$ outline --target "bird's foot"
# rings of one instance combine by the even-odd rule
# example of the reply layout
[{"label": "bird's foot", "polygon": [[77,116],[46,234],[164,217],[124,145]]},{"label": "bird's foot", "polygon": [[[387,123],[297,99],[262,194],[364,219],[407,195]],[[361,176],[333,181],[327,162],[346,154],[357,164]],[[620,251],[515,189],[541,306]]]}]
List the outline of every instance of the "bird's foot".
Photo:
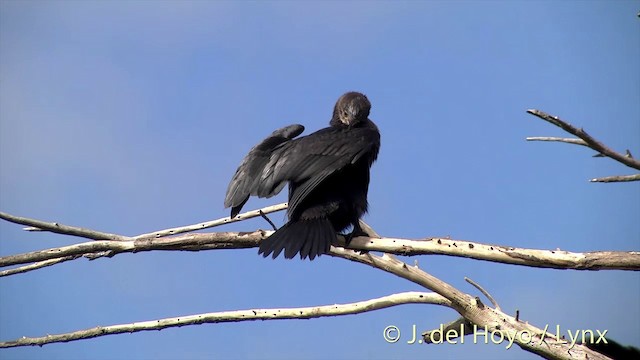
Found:
[{"label": "bird's foot", "polygon": [[353,238],[362,236],[365,237],[369,237],[369,234],[368,234],[361,229],[354,229],[351,233],[343,235],[345,238],[346,246],[349,246]]},{"label": "bird's foot", "polygon": [[[346,246],[344,247],[349,247],[350,244],[353,239],[353,238],[362,236],[365,237],[369,237],[369,234],[364,231],[359,227],[356,227],[351,233],[343,235],[345,239],[345,242]],[[357,250],[358,253],[362,255],[363,255],[369,252],[365,250]]]}]

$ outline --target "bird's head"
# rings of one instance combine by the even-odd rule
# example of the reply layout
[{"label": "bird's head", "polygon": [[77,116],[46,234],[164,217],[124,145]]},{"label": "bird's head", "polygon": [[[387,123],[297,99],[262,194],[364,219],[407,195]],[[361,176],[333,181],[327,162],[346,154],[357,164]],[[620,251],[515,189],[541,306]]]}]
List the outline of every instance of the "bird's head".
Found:
[{"label": "bird's head", "polygon": [[371,106],[370,102],[364,94],[356,92],[347,92],[338,99],[334,108],[333,115],[329,125],[341,127],[352,127],[365,120],[368,118],[370,112]]}]

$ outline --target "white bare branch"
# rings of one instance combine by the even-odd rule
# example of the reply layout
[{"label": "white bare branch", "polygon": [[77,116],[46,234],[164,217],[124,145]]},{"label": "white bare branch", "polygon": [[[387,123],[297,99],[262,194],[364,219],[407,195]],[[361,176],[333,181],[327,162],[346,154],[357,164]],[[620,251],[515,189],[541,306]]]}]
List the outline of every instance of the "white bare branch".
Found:
[{"label": "white bare branch", "polygon": [[271,213],[287,209],[288,203],[281,203],[279,204],[270,206],[260,209],[250,211],[239,214],[235,218],[226,217],[206,222],[190,225],[162,230],[135,236],[133,239],[136,240],[148,238],[157,238],[206,229],[222,225],[241,221]]},{"label": "white bare branch", "polygon": [[635,175],[631,175],[609,176],[607,177],[595,178],[588,181],[592,182],[601,182],[605,183],[612,182],[621,182],[640,181],[640,174],[633,174]]},{"label": "white bare branch", "polygon": [[34,228],[55,233],[86,238],[90,239],[99,240],[126,241],[132,239],[122,235],[107,233],[89,229],[66,225],[55,222],[48,222],[22,217],[12,215],[4,212],[0,212],[0,218],[13,223],[31,226],[23,229],[27,231],[36,231]]},{"label": "white bare branch", "polygon": [[353,303],[329,305],[312,307],[269,309],[255,309],[207,313],[160,319],[148,321],[106,326],[101,326],[67,333],[30,338],[24,337],[12,341],[0,342],[0,348],[24,346],[41,346],[47,344],[59,342],[66,342],[115,334],[154,330],[160,330],[173,327],[211,323],[218,323],[263,320],[288,319],[305,319],[356,314],[377,310],[404,304],[432,304],[450,306],[450,302],[436,293],[418,292],[406,292]]},{"label": "white bare branch", "polygon": [[[488,336],[494,332],[502,334],[505,340],[517,345],[526,351],[532,352],[549,359],[609,359],[601,354],[590,349],[584,345],[571,344],[558,338],[544,330],[520,321],[498,309],[485,306],[478,298],[461,292],[452,286],[414,266],[410,266],[394,257],[385,255],[377,256],[370,253],[362,254],[355,251],[341,248],[331,247],[331,255],[368,265],[393,274],[418,284],[441,295],[451,301],[451,307],[470,323],[476,325],[479,332],[483,332]],[[459,335],[464,336],[465,332]]]},{"label": "white bare branch", "polygon": [[[380,251],[393,254],[414,256],[434,254],[469,258],[508,264],[536,267],[583,270],[640,270],[640,252],[603,251],[579,253],[557,250],[545,250],[517,248],[466,241],[441,238],[432,238],[424,240],[416,240],[393,238],[377,238],[357,237],[352,240],[349,248],[366,251]],[[252,232],[222,232],[185,234],[169,237],[122,241],[93,241],[9,256],[0,257],[0,267],[18,265],[69,257],[78,258],[83,256],[92,259],[100,257],[110,257],[122,253],[164,250],[198,251],[220,249],[236,249],[257,247],[260,241],[271,235],[272,231],[259,230]],[[0,272],[0,276],[6,276],[18,272],[13,269],[8,273]],[[24,272],[42,267],[37,266],[32,268],[24,268],[20,272]]]},{"label": "white bare branch", "polygon": [[31,264],[18,267],[6,270],[0,271],[0,277],[2,277],[30,271],[54,265],[63,262],[73,260],[81,256],[82,255],[71,255],[35,262]]},{"label": "white bare branch", "polygon": [[23,217],[17,216],[2,212],[0,212],[0,218],[15,223],[29,226],[22,229],[31,232],[45,231],[97,240],[127,241],[151,238],[157,238],[195,231],[240,221],[275,212],[285,210],[289,204],[281,203],[259,209],[245,212],[237,215],[235,218],[226,217],[210,221],[184,226],[166,229],[142,234],[132,237],[115,234],[107,233],[89,229],[61,224],[57,222],[49,222]]},{"label": "white bare branch", "polygon": [[581,139],[571,138],[549,137],[528,137],[527,136],[526,141],[537,141],[558,142],[562,142],[572,144],[580,145],[588,147],[588,145],[585,141]]},{"label": "white bare branch", "polygon": [[476,288],[491,302],[495,309],[501,311],[501,309],[499,305],[496,300],[492,297],[492,295],[481,286],[471,279],[467,277],[465,277],[465,281],[466,281],[470,284]]}]

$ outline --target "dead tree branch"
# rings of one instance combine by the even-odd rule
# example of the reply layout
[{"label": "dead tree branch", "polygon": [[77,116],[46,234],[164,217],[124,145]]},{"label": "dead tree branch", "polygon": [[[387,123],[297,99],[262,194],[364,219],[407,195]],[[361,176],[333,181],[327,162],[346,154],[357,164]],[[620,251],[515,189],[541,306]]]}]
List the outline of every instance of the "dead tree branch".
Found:
[{"label": "dead tree branch", "polygon": [[12,341],[0,342],[0,348],[24,346],[41,346],[47,344],[59,342],[66,342],[109,335],[154,330],[160,330],[173,327],[211,323],[218,323],[263,320],[286,319],[306,319],[357,314],[405,304],[431,304],[449,306],[450,302],[443,297],[435,293],[419,292],[406,292],[353,303],[310,307],[271,309],[255,309],[207,313],[124,324],[97,327],[66,333],[33,338],[25,337]]},{"label": "dead tree branch", "polygon": [[[257,247],[259,242],[270,235],[272,231],[198,233],[175,235],[243,220],[286,209],[286,202],[237,215],[233,220],[228,217],[201,223],[151,232],[132,237],[99,232],[94,230],[53,223],[1,213],[0,218],[19,224],[36,226],[40,229],[66,235],[80,236],[92,239],[103,237],[110,237],[114,240],[100,240],[20,254],[0,257],[0,267],[29,264],[21,267],[0,271],[0,277],[26,272],[63,262],[83,257],[93,260],[102,257],[111,257],[121,253],[162,250],[198,251],[220,249],[235,249]],[[372,237],[357,237],[351,242],[350,248],[365,251],[380,251],[393,254],[410,256],[423,255],[443,255],[461,257],[524,266],[564,269],[589,270],[640,270],[640,252],[602,251],[579,253],[557,250],[526,249],[445,238],[427,238],[418,240],[381,237],[363,221],[361,226],[368,231]]]},{"label": "dead tree branch", "polygon": [[630,175],[612,176],[597,178],[591,179],[590,182],[623,182],[636,181],[640,181],[640,174],[633,174],[635,175]]},{"label": "dead tree branch", "polygon": [[[479,298],[464,293],[414,266],[409,266],[388,253],[403,255],[438,254],[527,266],[566,269],[607,269],[640,270],[640,252],[600,252],[578,253],[556,250],[524,249],[442,238],[431,238],[419,240],[380,238],[373,230],[366,226],[373,237],[354,238],[349,249],[332,246],[330,255],[369,265],[419,284],[435,293],[419,293],[418,299],[412,298],[395,299],[407,294],[398,294],[353,304],[287,309],[270,309],[220,312],[93,328],[63,334],[32,338],[24,338],[0,343],[0,347],[40,345],[55,342],[65,342],[119,333],[161,329],[169,327],[223,322],[278,319],[293,319],[343,315],[375,310],[404,303],[429,303],[447,306],[457,311],[463,317],[446,326],[447,331],[461,326],[460,336],[479,331],[487,336],[496,332],[502,334],[509,347],[515,343],[525,350],[553,359],[572,359],[576,358],[605,359],[602,355],[582,345],[571,344],[551,334],[503,313],[495,299],[482,287],[467,279],[489,299],[495,308],[486,307]],[[18,223],[33,226],[38,230],[83,237],[96,241],[8,256],[0,258],[0,267],[29,264],[0,272],[0,277],[25,272],[82,257],[90,258],[111,257],[119,253],[161,250],[199,251],[203,250],[248,248],[255,247],[273,232],[261,230],[247,233],[229,232],[178,234],[242,220],[287,208],[285,203],[243,214],[233,219],[227,218],[130,237],[24,218],[2,213],[0,217]],[[436,342],[434,331],[422,333],[425,342]],[[369,251],[384,251],[384,256],[373,255]],[[365,251],[360,253],[351,249]],[[100,239],[109,236],[109,240]]]},{"label": "dead tree branch", "polygon": [[[539,110],[530,109],[526,112],[557,126],[580,139],[569,138],[549,137],[527,137],[526,141],[546,141],[561,142],[580,145],[588,147],[596,151],[600,154],[615,160],[629,167],[640,170],[640,161],[634,159],[629,150],[622,154],[613,150],[594,138],[581,128],[577,128],[555,116],[551,115]],[[591,179],[590,182],[617,182],[640,181],[640,174],[636,175],[620,176],[613,176]]]},{"label": "dead tree branch", "polygon": [[151,238],[157,238],[206,229],[222,225],[241,221],[260,216],[264,218],[267,214],[280,211],[287,209],[288,203],[281,203],[260,209],[249,211],[239,214],[234,218],[226,217],[211,221],[196,224],[173,228],[162,230],[144,234],[138,235],[133,238],[135,240]]},{"label": "dead tree branch", "polygon": [[465,277],[465,281],[466,281],[477,289],[491,302],[495,309],[501,311],[501,309],[499,305],[489,292],[487,291],[481,286],[472,280],[472,279]]},{"label": "dead tree branch", "polygon": [[[428,303],[442,305],[453,308],[472,324],[484,327],[485,334],[497,331],[504,334],[510,345],[515,343],[527,351],[533,352],[548,358],[564,359],[583,358],[587,356],[591,359],[606,359],[599,354],[581,345],[570,345],[565,342],[551,342],[544,336],[544,331],[527,324],[520,322],[496,309],[485,306],[478,299],[463,293],[451,286],[414,266],[409,266],[390,255],[377,256],[370,253],[363,254],[347,249],[332,247],[330,255],[369,265],[409,280],[435,292],[436,293],[403,293],[352,304],[288,309],[263,309],[210,313],[103,327],[97,327],[63,334],[32,338],[24,338],[0,343],[0,347],[7,347],[41,345],[56,342],[65,342],[119,333],[161,329],[170,327],[211,323],[275,319],[305,319],[317,317],[353,314],[370,311],[405,303]],[[525,333],[529,336],[515,336]],[[534,341],[538,335],[539,342]]]},{"label": "dead tree branch", "polygon": [[60,234],[74,236],[96,240],[124,241],[131,240],[131,238],[125,236],[72,226],[65,225],[55,222],[48,222],[22,217],[12,215],[4,212],[0,212],[0,218],[13,223],[30,226],[29,228],[25,228],[26,231],[41,231],[43,230]]},{"label": "dead tree branch", "polygon": [[539,110],[531,109],[526,111],[527,112],[563,129],[567,132],[578,137],[584,141],[588,147],[627,166],[640,170],[640,162],[632,157],[621,154],[609,148],[588,134],[583,129],[579,129],[566,122],[565,122],[556,116],[551,115]]},{"label": "dead tree branch", "polygon": [[[422,240],[359,237],[352,240],[349,248],[364,251],[380,251],[393,254],[410,256],[435,254],[468,258],[523,266],[583,270],[640,270],[640,252],[600,251],[595,252],[577,253],[559,250],[546,250],[518,248],[442,238],[433,238]],[[121,253],[132,253],[145,251],[164,250],[198,251],[220,249],[236,249],[257,247],[259,242],[270,235],[271,231],[258,230],[253,232],[230,232],[196,233],[165,237],[145,237],[135,240],[119,241],[99,240],[19,254],[0,257],[0,267],[28,264],[22,267],[1,271],[0,276],[22,273],[58,263],[84,257],[91,259],[102,257],[111,257]]]},{"label": "dead tree branch", "polygon": [[15,216],[4,212],[0,212],[0,218],[13,223],[30,226],[22,229],[26,231],[47,231],[65,235],[76,236],[94,240],[130,241],[151,238],[158,238],[196,231],[245,220],[286,209],[288,205],[287,203],[281,203],[260,209],[249,211],[239,214],[234,218],[226,217],[210,221],[184,226],[166,229],[142,234],[132,237],[102,232],[73,226],[65,225],[55,222],[47,222],[24,217]]},{"label": "dead tree branch", "polygon": [[83,255],[70,255],[57,258],[35,262],[31,264],[18,267],[6,270],[0,271],[0,277],[2,277],[30,271],[54,265],[59,263],[68,261],[76,259]]},{"label": "dead tree branch", "polygon": [[548,137],[527,137],[526,140],[529,141],[536,141],[557,142],[562,142],[572,144],[580,145],[584,146],[589,147],[587,143],[584,140],[572,138]]},{"label": "dead tree branch", "polygon": [[476,325],[474,331],[490,336],[494,333],[501,335],[505,341],[509,342],[508,347],[515,344],[526,351],[534,353],[549,359],[609,359],[601,354],[590,349],[584,345],[573,344],[554,338],[544,329],[540,329],[530,324],[519,321],[498,309],[484,305],[478,298],[461,292],[445,282],[429,274],[414,266],[410,266],[390,255],[377,256],[370,253],[362,254],[348,249],[332,247],[331,255],[372,266],[418,284],[441,295],[451,301],[451,308],[455,310],[472,324]]}]

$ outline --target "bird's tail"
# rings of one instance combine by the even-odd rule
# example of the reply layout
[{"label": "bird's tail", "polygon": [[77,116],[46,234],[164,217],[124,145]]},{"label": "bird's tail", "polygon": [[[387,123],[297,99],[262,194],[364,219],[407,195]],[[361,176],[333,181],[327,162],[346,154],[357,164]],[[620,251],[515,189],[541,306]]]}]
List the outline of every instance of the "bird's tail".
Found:
[{"label": "bird's tail", "polygon": [[315,219],[292,221],[287,223],[273,234],[260,243],[259,253],[266,257],[273,253],[272,257],[275,259],[284,249],[286,259],[291,259],[299,252],[302,260],[308,257],[311,261],[317,256],[328,253],[332,242],[337,241],[336,233],[330,221],[324,217]]}]

